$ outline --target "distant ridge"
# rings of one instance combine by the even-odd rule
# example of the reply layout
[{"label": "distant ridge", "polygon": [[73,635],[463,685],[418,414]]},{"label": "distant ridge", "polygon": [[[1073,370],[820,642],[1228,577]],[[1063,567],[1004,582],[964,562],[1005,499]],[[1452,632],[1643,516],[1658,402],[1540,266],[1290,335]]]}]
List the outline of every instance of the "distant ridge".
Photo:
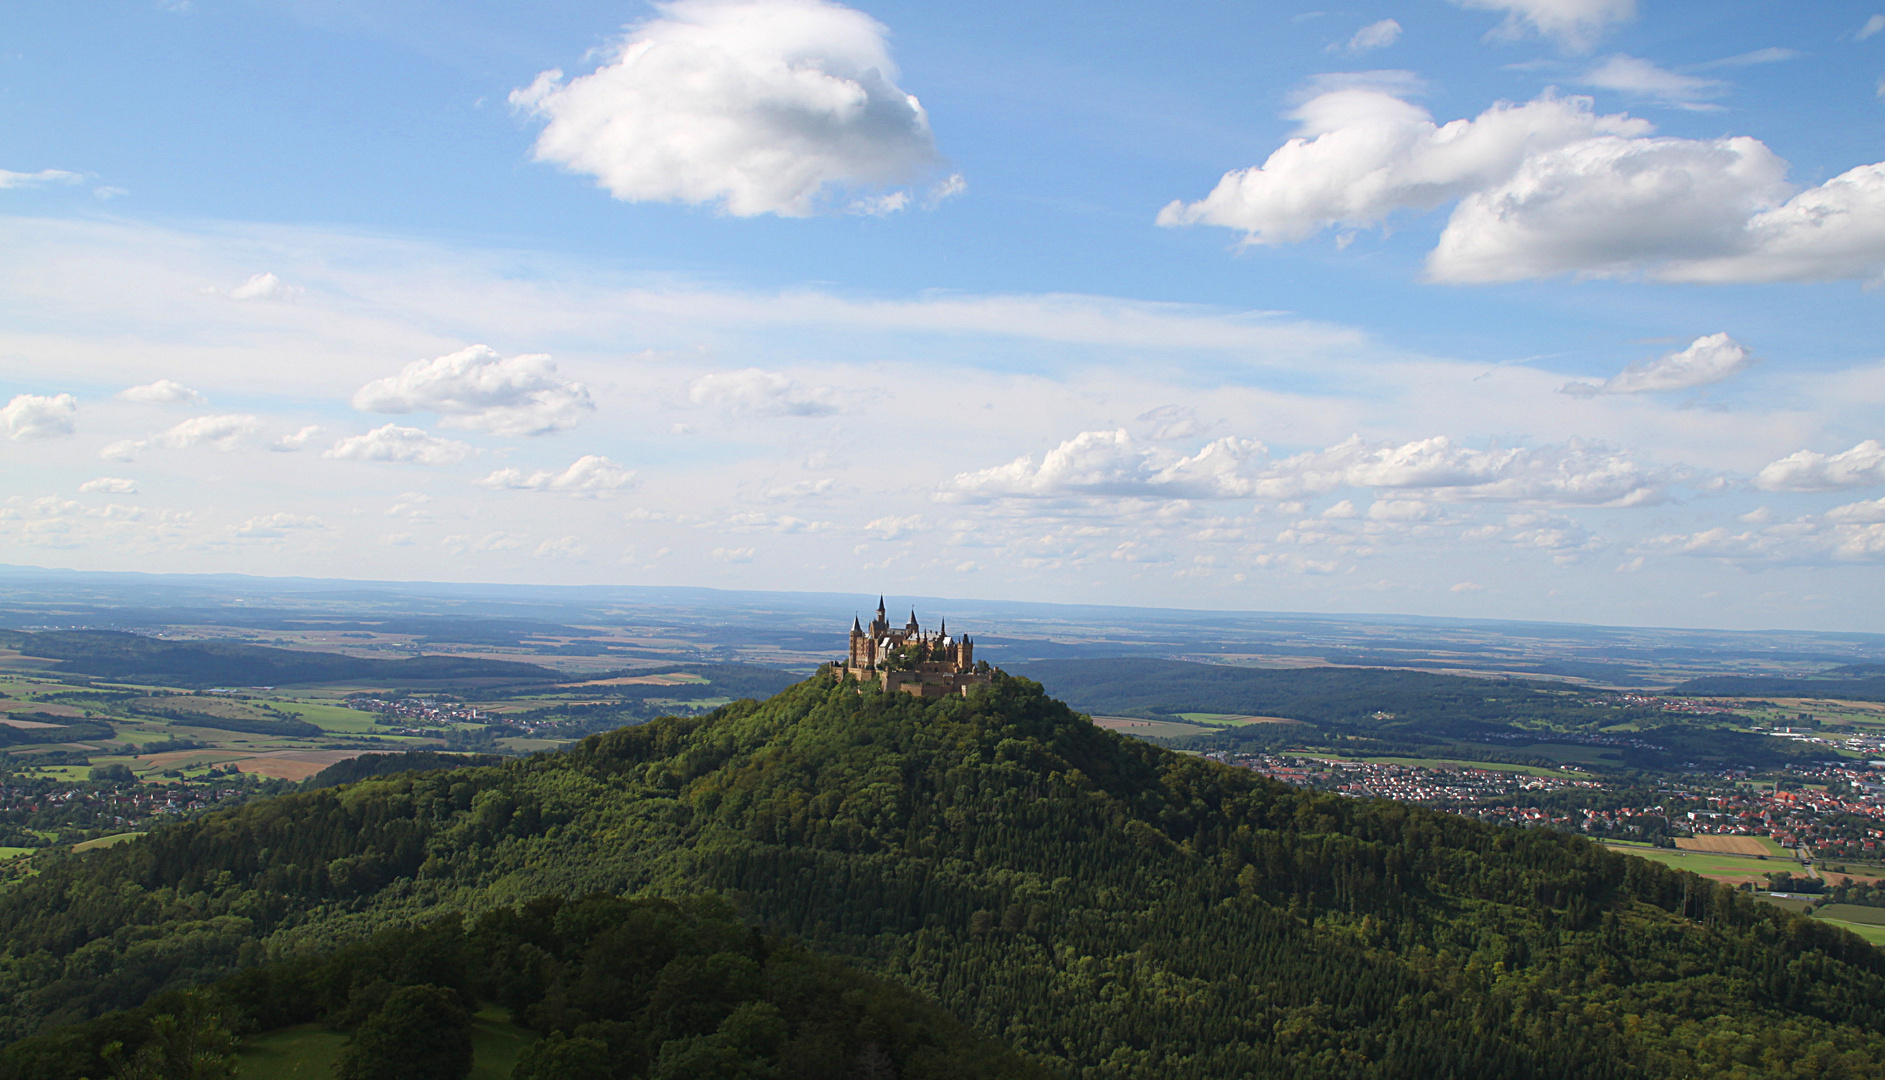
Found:
[{"label": "distant ridge", "polygon": [[171,642],[119,631],[77,630],[40,632],[0,631],[0,645],[31,657],[61,661],[60,671],[119,680],[138,680],[184,687],[279,685],[365,679],[400,684],[445,680],[552,681],[561,677],[549,668],[527,663],[439,656],[423,656],[394,660],[358,658],[337,653],[308,652],[222,642]]}]

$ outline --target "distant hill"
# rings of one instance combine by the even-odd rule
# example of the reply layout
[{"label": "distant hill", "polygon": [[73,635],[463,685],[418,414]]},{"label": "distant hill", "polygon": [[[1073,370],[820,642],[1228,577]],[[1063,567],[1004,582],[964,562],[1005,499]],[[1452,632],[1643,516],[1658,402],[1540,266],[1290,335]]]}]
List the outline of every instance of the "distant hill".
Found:
[{"label": "distant hill", "polygon": [[98,630],[29,632],[0,630],[0,646],[34,657],[62,661],[60,670],[106,678],[185,687],[270,685],[365,680],[400,686],[448,680],[552,681],[561,677],[549,668],[527,663],[438,656],[422,656],[397,660],[365,659],[336,653],[306,652],[226,642],[175,642],[115,631]]},{"label": "distant hill", "polygon": [[[1730,1075],[1755,1080],[1885,1076],[1885,954],[1852,935],[1694,876],[1550,831],[1505,829],[1411,806],[1289,788],[1250,772],[1167,751],[1096,728],[1026,679],[1004,676],[972,697],[928,701],[808,680],[772,698],[596,735],[560,754],[307,791],[176,824],[107,850],[48,859],[0,894],[0,1033],[11,1038],[140,1002],[155,991],[214,980],[269,956],[318,955],[377,931],[458,913],[475,921],[542,896],[723,894],[760,925],[911,987],[1041,1064],[1087,1080],[1219,1080],[1223,1077],[1494,1080],[1545,1076],[1624,1080]],[[575,961],[547,936],[515,949],[519,983]],[[532,1010],[525,1020],[551,1031],[560,1012]]]},{"label": "distant hill", "polygon": [[[1880,702],[1885,700],[1885,675],[1877,674],[1880,665],[1856,665],[1846,669],[1834,669],[1827,677],[1799,678],[1764,676],[1712,676],[1688,680],[1663,692],[1675,696],[1783,698],[1805,697]],[[1846,677],[1833,677],[1838,672]]]}]

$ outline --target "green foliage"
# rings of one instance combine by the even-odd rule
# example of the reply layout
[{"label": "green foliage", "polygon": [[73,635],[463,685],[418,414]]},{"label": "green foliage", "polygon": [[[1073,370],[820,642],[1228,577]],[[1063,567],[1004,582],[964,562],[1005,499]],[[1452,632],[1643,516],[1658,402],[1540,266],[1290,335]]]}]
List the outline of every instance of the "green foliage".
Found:
[{"label": "green foliage", "polygon": [[122,1043],[108,1043],[100,1055],[112,1064],[112,1080],[234,1080],[237,1038],[223,1011],[202,994],[180,995],[173,1010],[150,1016],[148,1038],[135,1053],[126,1054]]},{"label": "green foliage", "polygon": [[[0,896],[0,1020],[15,1034],[136,1002],[153,990],[210,980],[269,951],[332,947],[375,928],[453,910],[475,917],[474,938],[540,893],[725,892],[761,923],[927,993],[975,1027],[1050,1065],[1097,1080],[1242,1076],[1455,1077],[1885,1076],[1885,957],[1858,938],[1685,874],[1556,833],[1502,829],[1409,806],[1316,794],[1097,730],[1028,680],[1004,677],[968,698],[924,700],[813,679],[772,698],[593,736],[568,753],[306,792],[156,831],[144,840],[54,864]],[[767,1037],[761,999],[789,1014],[793,998],[755,991],[772,969],[748,944],[716,944],[671,974],[646,930],[592,931],[580,906],[475,951],[509,958],[482,993],[514,1005],[539,1029],[627,1047],[604,1003],[642,1000],[672,1035],[645,1050],[649,1069],[723,1069]],[[890,1029],[852,1046],[840,1074],[867,1075],[882,1063],[861,1043],[898,1046]],[[627,941],[593,979],[587,950]],[[625,915],[608,925],[641,926],[659,915]]]},{"label": "green foliage", "polygon": [[1673,696],[1706,696],[1812,698],[1826,698],[1857,701],[1885,701],[1885,675],[1881,675],[1877,665],[1850,665],[1827,674],[1842,677],[1796,678],[1773,676],[1706,676],[1681,683],[1664,692]]},{"label": "green foliage", "polygon": [[495,765],[501,759],[496,755],[471,755],[443,753],[435,751],[412,751],[399,753],[370,753],[347,759],[327,767],[301,783],[303,789],[327,788],[371,778],[405,772]]},{"label": "green foliage", "polygon": [[383,1003],[359,1026],[336,1067],[336,1080],[463,1080],[469,1074],[473,1061],[470,1014],[452,990],[429,984],[403,986],[387,994]]}]

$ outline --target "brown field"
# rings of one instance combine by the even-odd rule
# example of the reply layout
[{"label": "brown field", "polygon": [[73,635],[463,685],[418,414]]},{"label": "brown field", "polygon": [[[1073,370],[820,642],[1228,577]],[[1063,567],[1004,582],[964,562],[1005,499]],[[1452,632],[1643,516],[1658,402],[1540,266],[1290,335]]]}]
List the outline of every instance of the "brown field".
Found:
[{"label": "brown field", "polygon": [[314,775],[329,766],[371,751],[361,750],[329,750],[325,751],[287,751],[271,754],[258,755],[236,762],[237,771],[288,780],[302,780]]},{"label": "brown field", "polygon": [[61,726],[45,722],[16,719],[9,717],[0,717],[0,724],[18,729],[51,728]]},{"label": "brown field", "polygon": [[573,686],[646,685],[672,686],[707,683],[706,679],[696,675],[681,673],[670,673],[657,675],[628,676],[569,684]]},{"label": "brown field", "polygon": [[1675,840],[1677,848],[1683,850],[1755,856],[1767,856],[1773,853],[1757,839],[1752,837],[1707,835],[1691,837],[1680,837]]}]

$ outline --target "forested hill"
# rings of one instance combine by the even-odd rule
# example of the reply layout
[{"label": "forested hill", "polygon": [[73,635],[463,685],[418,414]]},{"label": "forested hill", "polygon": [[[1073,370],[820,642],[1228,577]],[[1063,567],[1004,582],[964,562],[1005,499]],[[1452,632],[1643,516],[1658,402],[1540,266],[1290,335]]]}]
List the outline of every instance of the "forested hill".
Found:
[{"label": "forested hill", "polygon": [[32,632],[0,630],[0,646],[29,656],[60,661],[59,670],[108,678],[196,688],[222,685],[276,685],[366,679],[402,686],[439,680],[552,681],[559,677],[550,669],[527,663],[442,656],[421,656],[396,660],[366,659],[335,653],[299,651],[225,642],[173,642],[122,632],[97,630]]},{"label": "forested hill", "polygon": [[433,912],[483,913],[545,894],[721,892],[771,932],[792,935],[931,995],[967,1022],[1055,1069],[1094,1080],[1254,1077],[1885,1077],[1885,956],[1857,938],[1688,875],[1557,833],[1500,829],[1403,805],[1316,794],[1098,730],[1028,680],[1005,677],[968,699],[925,701],[811,679],[769,699],[596,735],[568,752],[486,767],[395,776],[297,794],[157,830],[143,840],[65,859],[0,894],[0,1019],[13,1035],[102,1011],[272,955],[330,946]]},{"label": "forested hill", "polygon": [[1885,701],[1885,675],[1878,672],[1877,665],[1855,665],[1827,673],[1827,677],[1797,678],[1770,676],[1711,676],[1690,680],[1672,687],[1667,693],[1687,696],[1821,698],[1862,701]]},{"label": "forested hill", "polygon": [[1576,689],[1561,684],[1465,677],[1395,669],[1338,667],[1260,668],[1147,658],[1049,660],[1012,666],[1011,671],[1041,682],[1050,693],[1077,709],[1091,713],[1152,717],[1205,713],[1275,716],[1314,722],[1428,730],[1459,721],[1505,722],[1520,716],[1546,716],[1585,705]]}]

